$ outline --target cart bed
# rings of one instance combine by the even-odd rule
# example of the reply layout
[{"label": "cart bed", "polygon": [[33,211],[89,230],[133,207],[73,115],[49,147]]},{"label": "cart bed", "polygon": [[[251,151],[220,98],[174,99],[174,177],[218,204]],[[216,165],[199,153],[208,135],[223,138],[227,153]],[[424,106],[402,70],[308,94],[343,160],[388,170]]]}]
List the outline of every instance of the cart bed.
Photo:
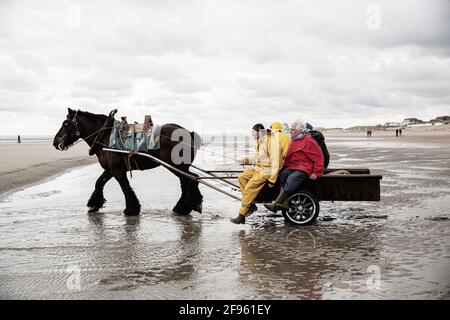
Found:
[{"label": "cart bed", "polygon": [[[371,175],[369,169],[329,169],[326,173],[338,170],[345,170],[351,173],[351,175],[325,175],[314,181],[310,179],[301,185],[300,190],[311,192],[319,201],[380,201],[380,187],[381,175]],[[257,197],[256,202],[266,203],[275,200],[280,191],[280,187],[278,183],[275,187],[271,189],[265,186]]]}]

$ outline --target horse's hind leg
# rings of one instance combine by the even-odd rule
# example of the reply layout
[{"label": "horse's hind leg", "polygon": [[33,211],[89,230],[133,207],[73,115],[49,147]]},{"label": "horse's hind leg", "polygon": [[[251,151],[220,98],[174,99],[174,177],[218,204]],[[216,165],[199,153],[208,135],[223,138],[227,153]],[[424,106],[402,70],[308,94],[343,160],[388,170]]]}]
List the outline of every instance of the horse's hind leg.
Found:
[{"label": "horse's hind leg", "polygon": [[[189,179],[187,183],[187,192],[186,196],[188,200],[189,204],[189,205],[192,209],[193,210],[197,212],[202,213],[202,207],[203,197],[199,189],[199,182],[195,181]],[[198,177],[198,175],[189,171],[188,172],[189,174]]]},{"label": "horse's hind leg", "polygon": [[[200,192],[198,188],[198,182],[188,178],[176,171],[169,169],[172,173],[176,175],[180,180],[181,190],[181,196],[174,208],[172,210],[176,213],[182,215],[187,215],[193,210],[201,213],[202,209],[202,201],[203,197]],[[160,159],[165,162],[186,173],[192,176],[196,177],[197,175],[189,171],[190,164],[184,164],[178,165],[174,164],[172,157],[174,142],[167,140],[168,138],[163,136],[161,143]]]},{"label": "horse's hind leg", "polygon": [[139,215],[141,206],[137,197],[134,191],[131,187],[129,183],[128,179],[126,175],[126,171],[117,171],[113,173],[114,177],[118,182],[124,194],[126,203],[126,207],[124,211],[124,215]]},{"label": "horse's hind leg", "polygon": [[103,207],[103,206],[106,201],[103,194],[103,189],[105,185],[112,177],[112,176],[106,169],[102,174],[97,180],[95,185],[95,189],[90,198],[88,201],[87,206],[90,208],[88,212],[95,212],[99,211],[99,209]]},{"label": "horse's hind leg", "polygon": [[[202,201],[203,197],[200,192],[198,188],[198,182],[185,177],[183,175],[173,172],[178,176],[180,180],[181,187],[182,193],[180,198],[177,203],[173,209],[174,212],[181,215],[187,215],[193,210],[201,213],[202,209]],[[188,171],[184,171],[193,176],[197,177],[198,175]]]},{"label": "horse's hind leg", "polygon": [[181,190],[182,192],[180,198],[175,206],[172,210],[175,213],[181,215],[185,215],[189,214],[192,210],[189,206],[186,195],[187,193],[187,178],[186,178],[179,174],[174,172],[179,178],[180,180]]}]

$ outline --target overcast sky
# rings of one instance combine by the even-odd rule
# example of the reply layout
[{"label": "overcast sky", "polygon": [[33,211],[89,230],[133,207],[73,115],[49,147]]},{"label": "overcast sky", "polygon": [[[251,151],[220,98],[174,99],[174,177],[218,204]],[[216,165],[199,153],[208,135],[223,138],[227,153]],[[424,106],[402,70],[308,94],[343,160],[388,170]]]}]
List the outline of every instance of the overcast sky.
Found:
[{"label": "overcast sky", "polygon": [[450,115],[450,0],[365,1],[361,0],[320,1],[246,0],[202,1],[145,0],[123,1],[0,1],[0,135],[15,134],[55,134],[67,113],[67,107],[105,114],[117,107],[120,115],[128,115],[129,120],[142,122],[145,114],[151,114],[155,123],[175,122],[202,133],[246,131],[256,122],[269,123],[274,120],[289,122],[298,116],[316,126],[342,127],[400,121],[407,117],[417,117],[426,120],[442,115]]}]

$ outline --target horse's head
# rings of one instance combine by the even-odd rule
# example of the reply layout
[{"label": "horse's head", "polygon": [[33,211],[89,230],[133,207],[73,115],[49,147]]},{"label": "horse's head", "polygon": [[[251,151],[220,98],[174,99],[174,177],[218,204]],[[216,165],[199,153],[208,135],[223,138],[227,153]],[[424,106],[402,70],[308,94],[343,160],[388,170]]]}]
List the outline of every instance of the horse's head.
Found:
[{"label": "horse's head", "polygon": [[67,119],[63,122],[61,127],[57,134],[55,135],[53,143],[54,147],[58,150],[66,150],[81,137],[77,122],[78,112],[69,108],[68,107],[68,112]]}]

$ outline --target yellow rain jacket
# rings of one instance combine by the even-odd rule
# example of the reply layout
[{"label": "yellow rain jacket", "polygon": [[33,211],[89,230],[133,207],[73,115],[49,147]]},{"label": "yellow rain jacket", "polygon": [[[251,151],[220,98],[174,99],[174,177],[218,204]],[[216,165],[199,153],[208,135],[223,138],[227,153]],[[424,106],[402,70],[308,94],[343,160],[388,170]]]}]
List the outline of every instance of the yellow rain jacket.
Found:
[{"label": "yellow rain jacket", "polygon": [[291,142],[291,138],[290,135],[286,134],[287,133],[282,132],[282,124],[278,122],[273,122],[271,125],[272,132],[278,140],[280,144],[281,150],[282,148],[283,160],[287,154],[288,148]]},{"label": "yellow rain jacket", "polygon": [[268,177],[268,181],[273,184],[276,183],[279,171],[281,169],[283,162],[283,149],[277,135],[274,135],[268,132],[263,137],[257,140],[256,145],[256,154],[254,160],[254,170],[264,176]]}]

